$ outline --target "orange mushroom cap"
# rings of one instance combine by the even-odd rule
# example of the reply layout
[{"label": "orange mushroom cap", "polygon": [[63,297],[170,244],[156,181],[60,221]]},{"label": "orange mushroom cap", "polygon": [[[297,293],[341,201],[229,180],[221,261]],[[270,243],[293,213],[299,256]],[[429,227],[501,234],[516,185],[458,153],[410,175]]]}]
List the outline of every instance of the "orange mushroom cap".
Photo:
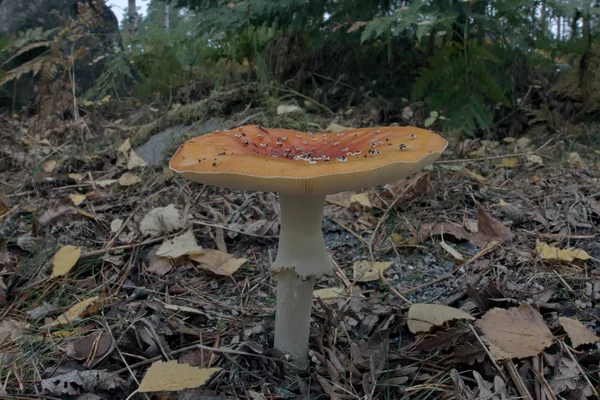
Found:
[{"label": "orange mushroom cap", "polygon": [[433,132],[415,127],[387,127],[354,129],[341,132],[307,133],[286,129],[268,129],[258,125],[247,125],[229,130],[217,131],[189,140],[180,147],[172,158],[169,165],[172,170],[193,181],[233,189],[267,191],[296,194],[326,194],[375,186],[403,178],[416,172],[437,159],[447,146],[447,141]]}]

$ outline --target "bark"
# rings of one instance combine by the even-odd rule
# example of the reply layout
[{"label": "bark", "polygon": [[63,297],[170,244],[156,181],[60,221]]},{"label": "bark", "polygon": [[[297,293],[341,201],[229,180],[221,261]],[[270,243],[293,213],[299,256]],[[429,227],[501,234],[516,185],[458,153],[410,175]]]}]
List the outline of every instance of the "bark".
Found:
[{"label": "bark", "polygon": [[132,36],[135,36],[137,29],[138,22],[137,13],[136,0],[128,0],[128,16],[129,30]]},{"label": "bark", "polygon": [[164,3],[163,14],[163,28],[168,31],[170,27],[170,12],[169,3],[165,1]]}]

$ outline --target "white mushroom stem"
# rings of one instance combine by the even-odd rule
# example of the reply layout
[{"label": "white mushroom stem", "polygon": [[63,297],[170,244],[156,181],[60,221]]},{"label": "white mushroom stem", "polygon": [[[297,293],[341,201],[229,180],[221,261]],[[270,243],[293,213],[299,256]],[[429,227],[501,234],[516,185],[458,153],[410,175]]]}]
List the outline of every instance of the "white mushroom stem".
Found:
[{"label": "white mushroom stem", "polygon": [[280,236],[277,257],[272,267],[277,273],[277,291],[275,337],[275,348],[291,356],[294,363],[301,367],[308,366],[308,349],[312,295],[316,277],[331,274],[333,267],[326,248],[321,226],[322,222],[325,195],[300,195],[280,194]]}]

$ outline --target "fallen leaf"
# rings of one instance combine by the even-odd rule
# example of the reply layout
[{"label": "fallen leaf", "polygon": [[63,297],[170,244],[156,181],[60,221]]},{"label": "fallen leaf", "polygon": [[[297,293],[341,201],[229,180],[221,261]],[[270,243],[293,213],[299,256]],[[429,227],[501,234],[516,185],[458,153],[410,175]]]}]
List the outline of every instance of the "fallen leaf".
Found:
[{"label": "fallen leaf", "polygon": [[513,137],[505,137],[503,140],[503,142],[508,143],[506,144],[511,144],[517,141],[517,139]]},{"label": "fallen leaf", "polygon": [[75,194],[70,194],[69,197],[71,200],[74,206],[78,206],[79,205],[86,199],[86,196],[85,195]]},{"label": "fallen leaf", "polygon": [[179,212],[173,204],[169,204],[168,206],[155,208],[146,214],[140,223],[140,231],[145,236],[159,236],[165,233],[169,233],[183,228],[183,224],[181,216]]},{"label": "fallen leaf", "polygon": [[336,123],[331,123],[327,126],[326,130],[334,133],[337,133],[352,129],[351,127],[347,127]]},{"label": "fallen leaf", "polygon": [[111,223],[110,228],[111,226],[111,233],[118,233],[121,228],[124,222],[122,219],[118,218],[117,218],[111,221]]},{"label": "fallen leaf", "polygon": [[105,391],[112,390],[125,386],[125,381],[116,374],[101,370],[89,370],[83,371],[74,370],[60,375],[56,375],[42,380],[41,383],[42,390],[55,395],[77,395],[83,392]]},{"label": "fallen leaf", "polygon": [[300,107],[296,105],[288,105],[282,104],[277,106],[277,115],[282,115],[296,112],[300,112],[304,110]]},{"label": "fallen leaf", "polygon": [[88,368],[92,368],[109,355],[115,347],[112,337],[107,333],[100,333],[77,339],[68,343],[66,351],[68,356],[74,359],[87,361],[83,364]]},{"label": "fallen leaf", "polygon": [[199,263],[201,268],[218,275],[227,276],[231,276],[248,260],[243,258],[235,258],[231,255],[218,250],[208,249],[204,249],[204,250],[190,254],[189,258],[194,261]]},{"label": "fallen leaf", "polygon": [[571,167],[579,169],[584,168],[585,164],[583,160],[580,155],[576,152],[572,152],[568,154],[567,158],[567,162]]},{"label": "fallen leaf", "polygon": [[427,223],[422,225],[419,229],[419,240],[423,241],[427,240],[430,236],[451,236],[458,240],[465,240],[469,238],[469,234],[465,230],[464,228],[459,225],[449,222],[432,224]]},{"label": "fallen leaf", "polygon": [[192,367],[187,364],[180,364],[175,360],[167,362],[158,361],[152,364],[144,376],[136,392],[150,392],[177,391],[190,388],[196,388],[206,383],[214,373],[221,371],[221,368],[202,368]]},{"label": "fallen leaf", "polygon": [[461,253],[460,253],[455,249],[446,243],[446,242],[443,241],[439,243],[442,248],[451,255],[454,259],[459,260],[464,260],[464,258]]},{"label": "fallen leaf", "polygon": [[495,241],[499,243],[512,239],[514,236],[509,228],[504,225],[499,221],[489,216],[479,204],[478,207],[477,218],[478,228],[478,232],[471,238],[471,242],[481,247],[486,247],[490,242]]},{"label": "fallen leaf", "polygon": [[477,233],[478,231],[478,225],[476,220],[470,219],[465,219],[464,221],[464,225],[467,230],[472,233]]},{"label": "fallen leaf", "polygon": [[565,317],[560,317],[559,322],[571,340],[573,347],[576,348],[581,345],[588,344],[592,344],[598,342],[600,338],[579,321],[577,320]]},{"label": "fallen leaf", "polygon": [[157,255],[162,257],[175,258],[202,250],[201,246],[197,245],[193,232],[194,231],[188,230],[183,234],[172,239],[165,240],[158,250]]},{"label": "fallen leaf", "polygon": [[516,141],[516,145],[519,150],[523,150],[531,143],[531,139],[524,137],[517,139]]},{"label": "fallen leaf", "polygon": [[393,262],[389,261],[385,262],[378,262],[372,263],[369,261],[356,261],[353,266],[353,278],[359,282],[368,282],[372,281],[379,280],[385,271],[391,266]]},{"label": "fallen leaf", "polygon": [[14,341],[19,338],[22,334],[25,327],[24,323],[14,320],[7,320],[9,319],[0,321],[0,345],[5,345],[12,341]]},{"label": "fallen leaf", "polygon": [[476,324],[482,331],[485,339],[490,345],[490,353],[495,360],[514,358],[524,358],[538,355],[544,349],[553,343],[554,338],[539,312],[529,305],[523,305],[519,307],[508,308],[508,310],[496,308],[487,312]]},{"label": "fallen leaf", "polygon": [[118,183],[122,186],[131,186],[141,182],[141,179],[134,174],[129,172],[126,172],[118,179]]},{"label": "fallen leaf", "polygon": [[81,248],[70,245],[68,245],[60,248],[58,252],[54,256],[52,277],[57,277],[66,275],[73,267],[77,262],[81,254]]},{"label": "fallen leaf", "polygon": [[129,138],[123,142],[118,149],[118,151],[122,153],[126,153],[132,148],[130,140]]},{"label": "fallen leaf", "polygon": [[515,168],[519,166],[519,159],[516,157],[510,157],[506,158],[503,158],[499,161],[494,164],[498,167],[511,168]]},{"label": "fallen leaf", "polygon": [[129,155],[129,159],[127,165],[127,169],[135,169],[135,168],[147,166],[147,163],[133,150],[131,150]]},{"label": "fallen leaf", "polygon": [[42,164],[42,168],[44,172],[49,173],[53,171],[57,166],[58,165],[58,161],[54,160],[48,160],[43,163]]},{"label": "fallen leaf", "polygon": [[481,182],[485,182],[486,180],[486,178],[479,174],[475,172],[465,168],[464,167],[463,171],[467,176],[476,180],[477,181]]},{"label": "fallen leaf", "polygon": [[543,166],[544,164],[542,157],[537,155],[530,155],[526,156],[526,163],[530,166]]},{"label": "fallen leaf", "polygon": [[502,199],[500,199],[498,205],[502,207],[509,206],[510,206],[510,203],[508,203]]},{"label": "fallen leaf", "polygon": [[413,333],[429,332],[432,327],[442,325],[446,322],[453,320],[460,319],[474,320],[475,318],[460,309],[438,304],[422,304],[419,303],[411,305],[408,312],[407,321],[409,331]]},{"label": "fallen leaf", "polygon": [[344,288],[338,287],[331,288],[326,288],[314,290],[313,294],[313,298],[320,298],[327,303],[333,301],[337,299],[346,297],[348,295],[344,293]]},{"label": "fallen leaf", "polygon": [[163,303],[165,309],[176,311],[179,311],[187,313],[203,315],[206,315],[206,313],[200,310],[190,307],[186,306],[182,306],[173,304],[169,304]]},{"label": "fallen leaf", "polygon": [[82,174],[70,173],[68,175],[69,179],[70,178],[76,181],[76,182],[80,182],[84,180],[82,179],[85,179],[85,175]]},{"label": "fallen leaf", "polygon": [[367,195],[363,193],[359,193],[361,194],[355,194],[351,196],[350,201],[352,203],[357,203],[364,207],[368,208],[372,207],[369,199]]},{"label": "fallen leaf", "polygon": [[108,179],[104,180],[99,180],[94,182],[94,183],[102,188],[104,188],[113,184],[117,182],[117,180],[113,179]]},{"label": "fallen leaf", "polygon": [[95,296],[79,302],[73,306],[68,310],[64,313],[57,317],[55,321],[45,325],[45,327],[54,327],[60,325],[67,325],[88,315],[90,315],[96,312],[100,309],[100,296]]},{"label": "fallen leaf", "polygon": [[577,259],[580,260],[587,260],[591,258],[589,254],[585,251],[577,248],[561,249],[551,246],[538,240],[536,242],[536,251],[542,259],[547,260],[557,260],[571,262]]}]

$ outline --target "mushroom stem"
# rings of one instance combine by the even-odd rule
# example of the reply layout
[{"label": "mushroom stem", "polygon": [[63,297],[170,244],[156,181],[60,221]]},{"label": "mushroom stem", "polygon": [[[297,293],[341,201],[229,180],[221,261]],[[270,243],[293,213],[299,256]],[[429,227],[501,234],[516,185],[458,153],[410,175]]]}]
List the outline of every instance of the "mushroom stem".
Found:
[{"label": "mushroom stem", "polygon": [[277,257],[272,267],[278,274],[275,333],[275,348],[291,356],[293,361],[300,367],[308,367],[308,348],[312,299],[315,278],[330,274],[333,267],[326,248],[321,226],[325,195],[300,195],[280,194],[280,236]]}]

